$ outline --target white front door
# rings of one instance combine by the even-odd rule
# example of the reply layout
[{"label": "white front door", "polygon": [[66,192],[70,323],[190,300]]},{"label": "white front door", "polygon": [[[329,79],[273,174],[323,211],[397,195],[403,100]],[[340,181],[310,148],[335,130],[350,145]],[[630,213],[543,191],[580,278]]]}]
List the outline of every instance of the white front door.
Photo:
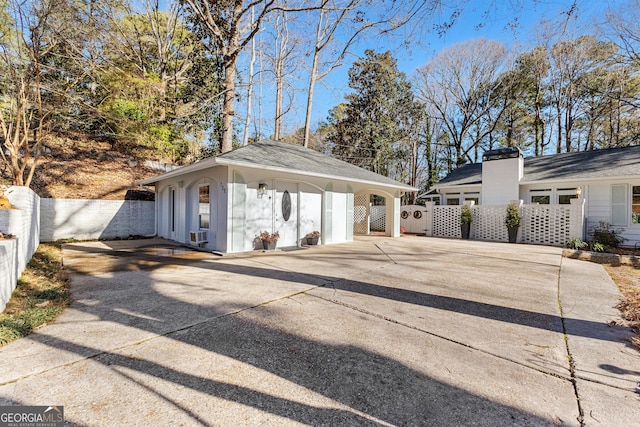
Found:
[{"label": "white front door", "polygon": [[298,223],[298,191],[296,183],[276,182],[276,196],[274,202],[274,219],[275,231],[278,231],[280,238],[278,241],[278,247],[298,246],[299,242]]}]

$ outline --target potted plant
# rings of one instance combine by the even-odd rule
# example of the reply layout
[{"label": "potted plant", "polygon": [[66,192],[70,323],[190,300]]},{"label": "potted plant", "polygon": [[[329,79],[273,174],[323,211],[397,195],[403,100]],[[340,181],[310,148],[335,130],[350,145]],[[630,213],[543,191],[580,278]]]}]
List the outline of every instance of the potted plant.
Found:
[{"label": "potted plant", "polygon": [[267,250],[271,249],[275,249],[277,242],[280,236],[279,235],[278,231],[273,232],[275,233],[270,233],[267,231],[262,231],[259,236],[261,240],[263,245],[263,249]]},{"label": "potted plant", "polygon": [[520,223],[521,218],[519,206],[516,202],[511,202],[507,207],[506,214],[505,223],[508,229],[509,243],[516,243],[518,230]]},{"label": "potted plant", "polygon": [[306,243],[308,245],[317,245],[320,237],[320,232],[318,231],[314,231],[305,235]]},{"label": "potted plant", "polygon": [[469,239],[470,233],[470,229],[473,218],[471,210],[469,206],[465,204],[462,206],[460,218],[461,224],[461,231],[462,239]]}]

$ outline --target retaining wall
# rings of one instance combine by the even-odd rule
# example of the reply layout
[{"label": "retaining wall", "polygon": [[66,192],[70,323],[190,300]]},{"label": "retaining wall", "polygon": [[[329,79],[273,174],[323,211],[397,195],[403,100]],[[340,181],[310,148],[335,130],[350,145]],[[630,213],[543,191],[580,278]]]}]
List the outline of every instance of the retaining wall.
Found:
[{"label": "retaining wall", "polygon": [[18,280],[39,244],[40,220],[40,198],[32,191],[25,187],[11,187],[5,192],[15,209],[5,210],[0,210],[0,232],[16,235],[14,239],[0,240],[0,312],[4,310],[5,306],[17,284]]},{"label": "retaining wall", "polygon": [[60,199],[42,198],[41,203],[41,221],[40,240],[45,241],[53,241],[74,238],[80,240],[125,238],[131,236],[155,236],[155,202],[151,201],[127,200],[96,200],[74,199]]},{"label": "retaining wall", "polygon": [[18,280],[41,241],[53,241],[72,238],[82,240],[125,238],[131,236],[155,236],[155,201],[123,200],[93,200],[40,198],[32,191],[25,187],[11,187],[5,192],[15,209],[0,210],[0,232],[16,235],[14,239],[0,240],[0,313],[4,310],[5,306],[17,284]]}]

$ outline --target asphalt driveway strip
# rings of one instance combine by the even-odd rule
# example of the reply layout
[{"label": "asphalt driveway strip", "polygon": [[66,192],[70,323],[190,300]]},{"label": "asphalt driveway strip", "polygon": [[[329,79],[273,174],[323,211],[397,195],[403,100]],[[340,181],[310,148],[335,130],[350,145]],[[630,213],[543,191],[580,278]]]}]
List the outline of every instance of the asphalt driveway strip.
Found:
[{"label": "asphalt driveway strip", "polygon": [[629,345],[630,331],[622,326],[615,305],[621,295],[600,265],[561,257],[561,248],[404,236],[400,238],[358,237],[354,243],[316,247],[292,252],[261,252],[223,257],[189,250],[162,239],[65,244],[64,267],[70,272],[73,303],[58,320],[30,336],[0,348],[0,405],[63,405],[68,425],[96,426],[127,425],[487,425],[635,425],[640,419],[640,352]]}]

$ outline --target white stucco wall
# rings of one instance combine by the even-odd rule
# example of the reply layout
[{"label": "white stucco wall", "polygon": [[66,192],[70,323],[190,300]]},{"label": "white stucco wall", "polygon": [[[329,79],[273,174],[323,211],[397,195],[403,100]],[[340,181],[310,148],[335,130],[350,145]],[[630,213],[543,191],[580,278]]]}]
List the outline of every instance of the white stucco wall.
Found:
[{"label": "white stucco wall", "polygon": [[353,207],[348,207],[347,203],[348,199],[347,192],[347,185],[344,183],[334,183],[333,190],[327,194],[327,197],[331,198],[332,209],[330,215],[332,226],[330,231],[328,230],[325,238],[327,243],[343,243],[348,241],[347,224],[347,214],[348,210],[353,211]]},{"label": "white stucco wall", "polygon": [[513,158],[483,161],[482,166],[482,204],[487,205],[498,205],[507,204],[512,200],[519,200],[520,182],[523,175],[523,159],[520,157]]},{"label": "white stucco wall", "polygon": [[[281,236],[278,246],[298,246],[303,244],[302,240],[306,234],[315,231],[321,231],[321,243],[327,244],[347,241],[346,221],[347,209],[346,196],[342,192],[348,190],[345,183],[335,183],[327,179],[300,176],[284,173],[270,172],[247,168],[232,168],[229,176],[234,182],[229,197],[234,200],[241,200],[242,204],[232,203],[233,210],[227,214],[234,222],[230,224],[229,233],[235,228],[243,231],[242,241],[234,239],[233,252],[254,250],[254,240],[263,230],[271,233],[278,231]],[[282,196],[285,190],[289,192],[292,204],[291,217],[285,222],[282,213]],[[258,187],[261,182],[268,185],[267,194],[258,198]],[[336,189],[338,193],[326,190],[327,186]],[[244,196],[240,196],[237,192],[244,192]],[[326,221],[323,225],[323,215]]]},{"label": "white stucco wall", "polygon": [[[314,231],[321,231],[321,244],[349,242],[353,240],[354,193],[360,191],[366,191],[390,198],[389,235],[399,235],[399,192],[394,200],[393,190],[385,192],[373,184],[349,182],[345,180],[303,175],[284,171],[263,170],[251,167],[218,165],[207,169],[163,180],[156,185],[157,203],[157,231],[159,236],[189,244],[189,232],[197,229],[197,206],[198,186],[211,185],[211,222],[208,242],[203,246],[208,249],[223,252],[240,252],[254,250],[256,238],[263,230],[271,233],[278,231],[281,236],[277,247],[302,245],[304,236]],[[291,216],[285,221],[282,206],[285,189],[289,194],[291,201]],[[175,191],[175,232],[171,231],[171,190]],[[264,196],[258,198],[258,187],[263,182],[268,188]]]},{"label": "white stucco wall", "polygon": [[[227,248],[227,238],[226,233],[220,233],[216,231],[227,229],[227,216],[219,213],[226,212],[228,190],[227,185],[227,167],[219,167],[199,172],[195,172],[172,179],[165,180],[159,183],[156,188],[157,228],[157,236],[189,244],[189,232],[194,231],[199,231],[198,216],[198,190],[200,185],[210,185],[210,227],[208,233],[208,242],[203,246],[208,249],[225,252]],[[172,232],[171,227],[171,190],[175,191],[175,226]]]},{"label": "white stucco wall", "polygon": [[323,207],[321,190],[308,184],[300,184],[299,188],[300,192],[300,200],[299,204],[300,208],[300,230],[301,238],[304,238],[305,235],[314,231],[321,231],[322,227],[322,211]]},{"label": "white stucco wall", "polygon": [[40,199],[31,189],[24,187],[11,187],[5,192],[15,209],[7,210],[0,210],[0,232],[16,235],[13,239],[0,241],[0,312],[4,310],[5,306],[17,284],[18,279],[24,270],[39,245],[40,223]]}]

